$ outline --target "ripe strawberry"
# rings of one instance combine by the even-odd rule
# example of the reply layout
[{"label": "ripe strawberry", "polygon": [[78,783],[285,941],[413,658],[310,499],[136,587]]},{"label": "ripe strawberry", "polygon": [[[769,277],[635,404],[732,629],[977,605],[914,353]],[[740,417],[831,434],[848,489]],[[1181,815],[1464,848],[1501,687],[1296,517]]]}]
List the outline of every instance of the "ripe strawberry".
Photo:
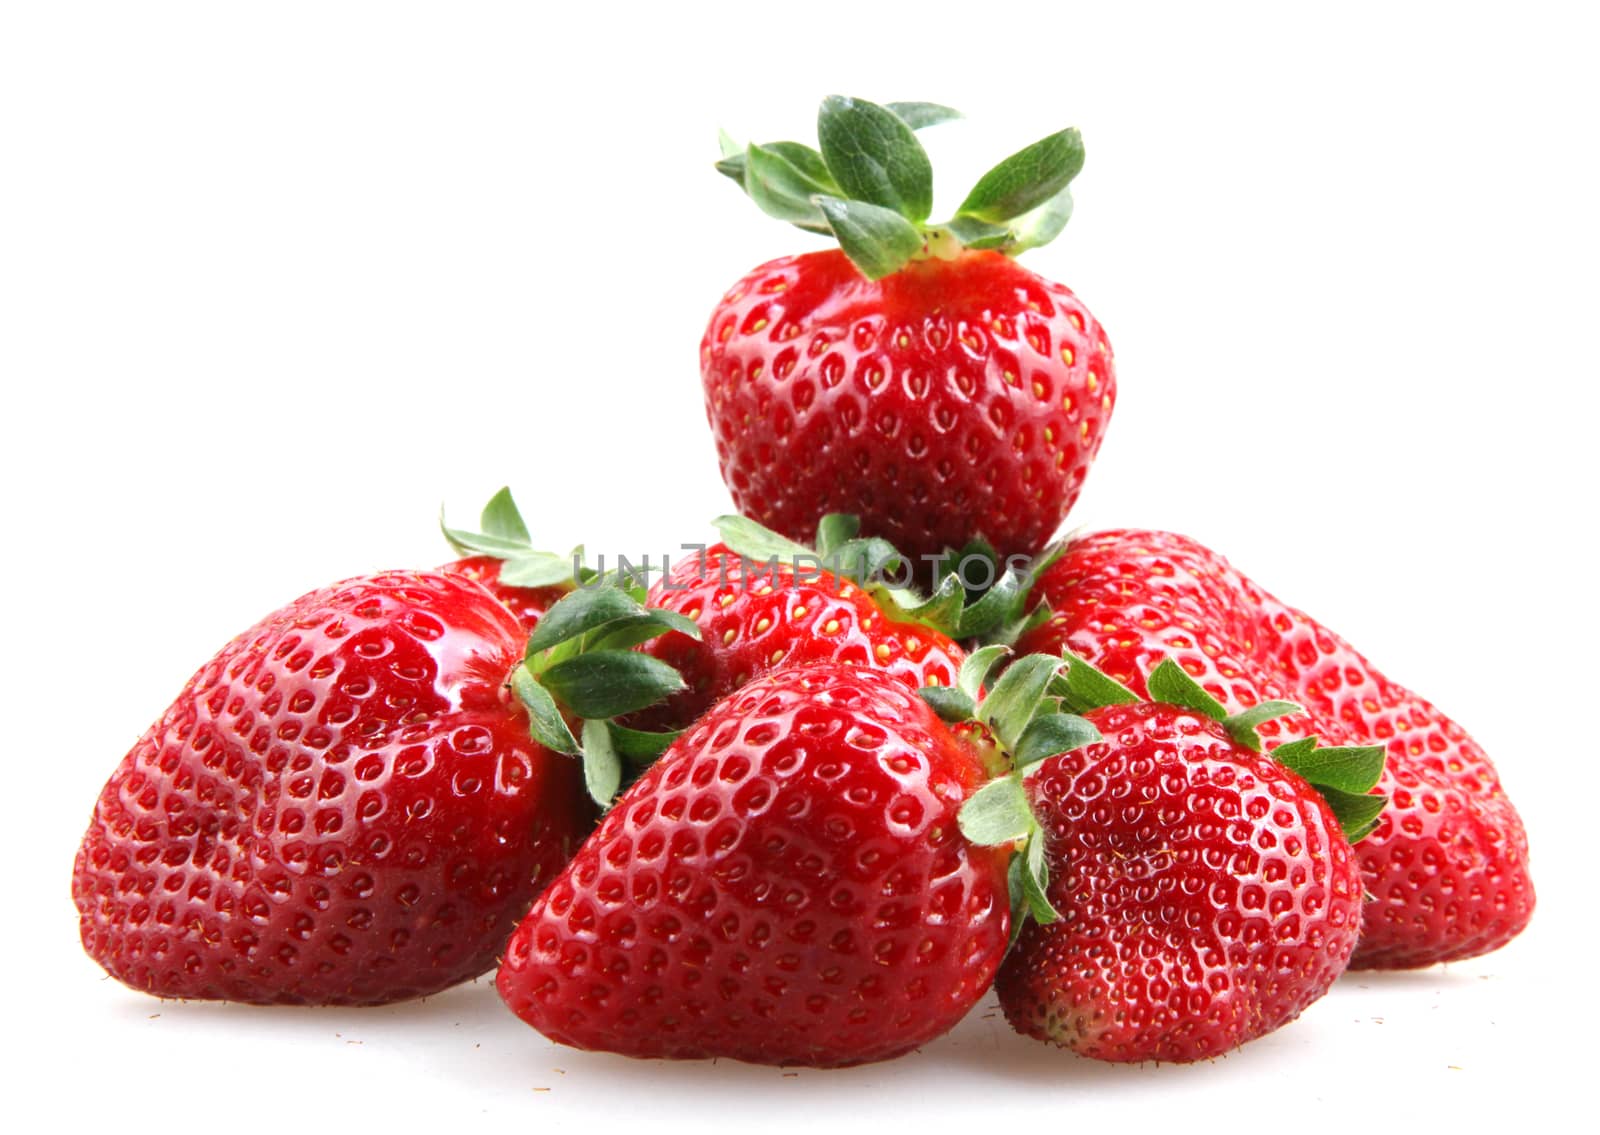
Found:
[{"label": "ripe strawberry", "polygon": [[740,511],[793,539],[804,539],[826,512],[857,513],[866,533],[887,538],[917,560],[983,536],[1004,555],[1036,553],[1068,514],[1099,446],[1115,401],[1115,375],[1107,335],[1072,292],[1017,265],[1012,256],[1055,238],[1071,213],[1068,184],[1083,166],[1083,148],[1076,130],[1061,131],[1013,155],[982,178],[950,221],[931,226],[931,168],[912,128],[954,116],[944,108],[830,97],[819,113],[820,152],[792,142],[750,146],[719,163],[769,215],[838,238],[842,249],[787,257],[762,265],[732,287],[714,311],[700,346],[706,405],[724,479]]},{"label": "ripe strawberry", "polygon": [[700,638],[669,632],[640,648],[681,672],[689,688],[645,715],[657,727],[682,726],[748,682],[775,669],[830,660],[883,670],[911,689],[953,686],[965,654],[949,636],[902,610],[882,591],[835,573],[852,564],[850,549],[826,546],[819,552],[787,543],[743,518],[722,518],[725,536],[739,551],[722,542],[677,563],[650,590],[647,605],[679,613],[699,625]]},{"label": "ripe strawberry", "polygon": [[850,665],[817,663],[755,678],[700,719],[625,794],[512,936],[496,984],[517,1015],[559,1043],[641,1057],[698,1058],[721,1056],[762,1063],[840,1066],[896,1057],[952,1028],[988,988],[1008,940],[1005,855],[966,843],[957,827],[957,809],[985,776],[982,764],[915,695],[888,674]]},{"label": "ripe strawberry", "polygon": [[1043,861],[1045,917],[1024,926],[996,981],[1001,1005],[1016,1030],[1102,1061],[1188,1061],[1214,1057],[1286,1024],[1324,993],[1346,966],[1357,939],[1362,901],[1358,868],[1337,811],[1358,835],[1384,800],[1362,794],[1378,778],[1382,749],[1317,749],[1314,741],[1297,743],[1292,752],[1308,775],[1338,787],[1318,788],[1260,750],[1254,727],[1265,714],[1295,709],[1284,702],[1232,719],[1169,660],[1149,676],[1164,703],[1131,702],[1130,692],[1080,665],[1069,678],[1092,678],[1100,696],[1074,702],[1102,739],[1036,762],[978,793],[962,814],[963,830],[981,843],[998,810],[1021,819],[995,833],[1001,839],[1024,835]]},{"label": "ripe strawberry", "polygon": [[[680,625],[613,592],[580,592],[552,608],[533,640],[508,609],[474,581],[445,572],[391,572],[348,580],[303,596],[234,639],[206,664],[126,756],[103,790],[74,864],[73,888],[85,950],[120,981],[157,996],[307,1004],[370,1004],[429,994],[488,970],[520,915],[593,824],[584,775],[611,753],[609,717],[641,708],[683,684],[664,666],[630,650],[578,649],[572,615],[609,603],[631,636]],[[550,749],[579,750],[566,721],[587,716],[585,765]],[[582,628],[603,636],[608,628],[590,616]]]},{"label": "ripe strawberry", "polygon": [[1333,744],[1385,744],[1389,758],[1380,788],[1392,800],[1377,828],[1357,847],[1365,888],[1375,899],[1365,907],[1362,937],[1353,963],[1356,968],[1408,968],[1481,955],[1506,943],[1526,926],[1535,902],[1522,823],[1484,752],[1459,726],[1425,700],[1386,678],[1348,644],[1303,613],[1278,601],[1210,550],[1188,538],[1165,532],[1119,530],[1080,537],[1044,574],[1034,593],[1054,615],[1018,641],[1019,650],[1080,654],[1139,691],[1145,671],[1159,658],[1171,655],[1213,695],[1232,707],[1248,707],[1265,698],[1289,698],[1304,705],[1309,713],[1263,728],[1268,733],[1316,732]]}]

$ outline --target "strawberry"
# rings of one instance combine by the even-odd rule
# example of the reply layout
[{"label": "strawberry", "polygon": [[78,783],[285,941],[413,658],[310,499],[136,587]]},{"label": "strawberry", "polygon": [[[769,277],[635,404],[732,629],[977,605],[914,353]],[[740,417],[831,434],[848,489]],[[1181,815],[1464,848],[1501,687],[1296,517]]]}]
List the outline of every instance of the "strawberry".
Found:
[{"label": "strawberry", "polygon": [[[76,859],[72,886],[86,952],[123,983],[158,996],[304,1004],[370,1004],[429,994],[488,970],[516,921],[592,826],[594,813],[584,790],[607,799],[606,778],[641,739],[607,719],[640,709],[683,685],[667,666],[624,647],[669,627],[694,634],[693,624],[644,609],[615,589],[577,591],[551,608],[532,636],[492,593],[457,572],[390,572],[352,579],[309,593],[243,632],[200,669],[122,761],[102,792]],[[582,746],[568,726],[583,717]]]},{"label": "strawberry", "polygon": [[1223,704],[1244,708],[1266,699],[1287,698],[1305,705],[1307,713],[1263,728],[1265,733],[1314,732],[1335,745],[1383,744],[1389,756],[1380,788],[1392,800],[1377,828],[1357,847],[1365,888],[1374,899],[1365,906],[1362,937],[1352,965],[1358,968],[1409,968],[1480,955],[1504,945],[1527,925],[1535,902],[1522,823],[1487,756],[1462,728],[1427,701],[1386,678],[1350,645],[1303,613],[1271,596],[1208,548],[1173,533],[1119,530],[1078,537],[1043,575],[1034,593],[1051,615],[1017,641],[1019,650],[1079,654],[1138,691],[1153,661],[1169,655]]},{"label": "strawberry", "polygon": [[885,537],[918,561],[981,536],[1005,555],[1035,553],[1058,527],[1076,499],[1111,415],[1116,393],[1111,350],[1103,329],[1072,292],[1019,266],[1012,257],[1058,236],[1072,208],[1068,184],[1083,166],[1083,148],[1077,130],[1063,130],[1024,149],[985,173],[949,222],[929,224],[933,185],[928,159],[912,129],[954,116],[947,108],[829,97],[818,114],[819,149],[785,141],[728,152],[719,166],[766,212],[806,230],[836,237],[842,248],[782,258],[759,266],[730,289],[713,312],[700,347],[706,406],[724,479],[740,511],[792,539],[804,539],[826,512],[857,513],[867,534]]},{"label": "strawberry", "polygon": [[760,1063],[844,1066],[901,1055],[950,1029],[988,989],[1008,940],[1005,853],[970,845],[958,831],[957,809],[986,776],[981,762],[896,677],[863,667],[821,661],[756,677],[705,714],[626,792],[513,934],[496,985],[516,1015],[560,1043],[640,1057],[728,1057]]},{"label": "strawberry", "polygon": [[793,544],[741,517],[723,517],[718,522],[727,539],[677,563],[649,590],[648,605],[682,614],[701,628],[699,638],[669,632],[640,648],[678,669],[690,687],[646,715],[655,726],[682,726],[751,680],[777,668],[831,660],[884,670],[913,690],[953,685],[965,654],[950,636],[921,620],[930,613],[903,609],[890,589],[841,574],[850,567],[877,567],[894,554],[880,543],[857,542],[848,518],[828,518],[816,549]]},{"label": "strawberry", "polygon": [[1384,798],[1365,794],[1380,774],[1382,747],[1326,749],[1309,739],[1276,749],[1306,776],[1261,753],[1257,726],[1270,715],[1295,711],[1293,703],[1273,702],[1233,717],[1168,659],[1147,680],[1157,703],[1144,702],[1103,674],[1075,660],[1063,684],[1067,701],[1102,738],[1055,755],[1021,752],[1017,771],[986,786],[962,811],[963,832],[980,844],[1025,839],[1027,867],[1044,876],[1034,893],[1035,920],[1025,925],[1000,971],[996,985],[1003,1010],[1016,1030],[1103,1061],[1185,1061],[1214,1057],[1282,1026],[1324,993],[1349,962],[1360,924],[1361,890],[1356,859],[1343,829],[1358,836],[1382,807]]}]

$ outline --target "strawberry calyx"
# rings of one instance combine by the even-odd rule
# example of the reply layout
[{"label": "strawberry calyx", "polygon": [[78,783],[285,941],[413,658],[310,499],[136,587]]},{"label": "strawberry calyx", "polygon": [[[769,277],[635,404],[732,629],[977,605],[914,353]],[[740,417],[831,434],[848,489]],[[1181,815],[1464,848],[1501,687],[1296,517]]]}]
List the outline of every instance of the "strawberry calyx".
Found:
[{"label": "strawberry calyx", "polygon": [[814,579],[824,573],[859,584],[892,621],[925,625],[953,639],[993,638],[1009,643],[1050,616],[1042,604],[1027,612],[1025,605],[1036,578],[1061,552],[1053,547],[1022,566],[1002,563],[992,547],[979,540],[931,559],[933,587],[926,591],[914,584],[920,573],[916,564],[886,539],[861,536],[858,517],[835,512],[821,518],[814,548],[789,539],[744,516],[726,515],[713,521],[727,547],[745,559],[767,568],[786,566],[800,579]]},{"label": "strawberry calyx", "polygon": [[835,94],[822,100],[818,115],[816,148],[792,141],[737,146],[725,133],[721,137],[723,156],[715,168],[739,184],[762,211],[809,232],[833,236],[852,263],[869,279],[883,278],[916,259],[952,259],[965,250],[994,250],[1012,256],[1047,243],[1061,233],[1073,210],[1069,184],[1082,168],[1085,150],[1076,128],[1055,132],[1010,156],[983,174],[950,219],[932,224],[933,183],[931,163],[915,131],[960,117],[956,110],[932,103],[876,103]]},{"label": "strawberry calyx", "polygon": [[613,584],[599,580],[576,588],[549,609],[530,635],[523,660],[509,673],[508,686],[529,713],[531,737],[546,748],[581,758],[588,793],[603,809],[613,801],[630,772],[635,775],[663,752],[680,733],[676,731],[649,732],[623,727],[615,719],[651,706],[688,687],[675,667],[631,648],[672,630],[699,640],[700,630],[696,622],[672,611],[645,607],[637,598]]},{"label": "strawberry calyx", "polygon": [[583,564],[584,550],[581,545],[564,556],[534,548],[528,529],[508,487],[501,487],[482,509],[478,531],[451,528],[446,524],[442,506],[439,521],[442,534],[453,549],[462,556],[483,556],[501,561],[499,581],[507,586],[527,588],[570,588],[576,583],[592,581],[598,573]]}]

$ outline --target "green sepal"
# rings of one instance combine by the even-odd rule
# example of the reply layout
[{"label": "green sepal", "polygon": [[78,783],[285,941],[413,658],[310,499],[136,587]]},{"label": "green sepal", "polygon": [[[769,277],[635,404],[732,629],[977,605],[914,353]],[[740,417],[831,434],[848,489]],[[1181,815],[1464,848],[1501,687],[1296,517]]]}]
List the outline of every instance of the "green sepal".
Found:
[{"label": "green sepal", "polygon": [[1081,136],[1076,129],[1067,129],[1048,136],[1010,156],[984,174],[957,210],[958,215],[993,224],[999,224],[1024,215],[1046,203],[1062,191],[1081,170],[1084,162],[1084,151]]},{"label": "green sepal", "polygon": [[1082,658],[1066,654],[1067,669],[1052,682],[1050,693],[1061,700],[1062,707],[1075,713],[1084,713],[1107,706],[1138,703],[1142,700],[1139,695]]},{"label": "green sepal", "polygon": [[895,213],[912,227],[926,221],[931,210],[933,194],[931,163],[910,125],[889,109],[867,101],[843,96],[828,96],[819,107],[817,126],[820,152],[833,179],[847,199]]},{"label": "green sepal", "polygon": [[963,117],[961,112],[947,106],[925,102],[897,102],[884,103],[885,108],[893,113],[914,130],[919,130]]},{"label": "green sepal", "polygon": [[513,693],[528,711],[530,720],[530,734],[534,740],[548,749],[570,755],[576,755],[581,751],[578,742],[565,722],[553,697],[525,666],[519,666],[511,673],[510,682]]},{"label": "green sepal", "polygon": [[1037,208],[1012,222],[1011,226],[1012,236],[1004,248],[1007,255],[1014,257],[1030,249],[1046,245],[1059,236],[1072,216],[1074,201],[1070,188],[1066,188]]},{"label": "green sepal", "polygon": [[566,557],[534,548],[526,525],[508,487],[501,487],[483,508],[478,532],[448,527],[442,507],[439,522],[442,534],[453,549],[462,556],[485,556],[502,561],[500,582],[509,586],[534,588],[571,585],[594,576],[592,570],[583,567],[581,547]]},{"label": "green sepal", "polygon": [[589,795],[602,809],[609,808],[621,785],[623,771],[621,758],[614,747],[608,723],[602,720],[587,720],[582,727],[582,763],[585,785]]},{"label": "green sepal", "polygon": [[1223,722],[1225,728],[1234,741],[1253,752],[1261,752],[1262,743],[1256,728],[1264,722],[1292,714],[1303,712],[1303,707],[1295,703],[1283,700],[1268,700],[1242,711],[1227,716]]},{"label": "green sepal", "polygon": [[831,513],[823,516],[819,522],[816,549],[819,556],[826,557],[858,536],[860,527],[859,518],[853,514],[841,513]]},{"label": "green sepal", "polygon": [[1366,794],[1381,780],[1386,758],[1386,747],[1381,745],[1371,746],[1320,747],[1317,737],[1308,737],[1280,745],[1272,750],[1271,756],[1317,788],[1330,788],[1354,794]]},{"label": "green sepal", "polygon": [[814,550],[789,539],[744,516],[736,515],[723,515],[712,522],[727,546],[746,559],[765,563],[774,559],[793,563],[797,557],[812,560],[818,558]]},{"label": "green sepal", "polygon": [[924,248],[924,237],[917,227],[894,210],[874,204],[819,194],[815,200],[845,255],[867,279],[876,280],[894,273],[911,261]]},{"label": "green sepal", "polygon": [[994,224],[971,217],[958,216],[950,219],[944,226],[964,247],[974,250],[1004,249],[1014,241],[1015,235],[1011,227],[1001,224]]},{"label": "green sepal", "polygon": [[1048,707],[1046,692],[1061,664],[1059,659],[1049,655],[1034,654],[1021,657],[1012,662],[997,681],[979,708],[979,719],[991,728],[1002,747],[1015,754],[1020,739],[1032,721]]},{"label": "green sepal", "polygon": [[1146,682],[1150,700],[1189,709],[1219,723],[1226,722],[1227,715],[1225,707],[1204,689],[1180,666],[1170,658],[1165,658],[1149,673]]},{"label": "green sepal", "polygon": [[1024,731],[1013,754],[1013,763],[1016,770],[1023,771],[1049,758],[1101,740],[1101,735],[1094,725],[1080,716],[1062,713],[1046,713],[1035,718]]},{"label": "green sepal", "polygon": [[667,663],[648,655],[631,651],[602,651],[590,654],[579,654],[550,665],[539,677],[544,687],[572,712],[585,719],[610,718],[644,709],[685,688],[686,684],[677,670]]},{"label": "green sepal", "polygon": [[973,696],[961,689],[942,687],[922,687],[917,692],[942,720],[950,724],[957,724],[973,719],[977,711],[977,704]]},{"label": "green sepal", "polygon": [[625,650],[669,632],[676,632],[697,640],[701,639],[701,629],[695,621],[677,612],[660,608],[645,608],[642,613],[617,619],[599,628],[585,644],[585,651]]},{"label": "green sepal", "polygon": [[682,734],[684,730],[650,731],[636,730],[622,726],[610,720],[608,724],[611,743],[618,755],[631,764],[642,767],[654,761]]},{"label": "green sepal", "polygon": [[1047,925],[1059,920],[1060,916],[1047,897],[1048,871],[1044,833],[1036,827],[1029,836],[1022,853],[1017,858],[1023,862],[1022,881],[1027,909],[1036,922]]},{"label": "green sepal", "polygon": [[543,653],[618,620],[637,618],[646,614],[648,609],[622,590],[611,586],[600,586],[574,591],[552,606],[539,621],[527,642],[526,658],[537,671]]},{"label": "green sepal", "polygon": [[1001,658],[1010,653],[1010,648],[997,644],[980,648],[974,651],[964,659],[958,673],[956,687],[973,699],[977,699],[994,668]]},{"label": "green sepal", "polygon": [[955,576],[947,576],[942,580],[934,593],[925,599],[913,590],[890,588],[882,585],[868,587],[869,592],[888,617],[899,622],[912,622],[932,628],[952,638],[961,637],[959,630],[965,608],[966,594]]},{"label": "green sepal", "polygon": [[1000,846],[1014,843],[1027,837],[1036,826],[1021,776],[1009,774],[990,781],[978,789],[962,806],[958,814],[958,825],[964,837],[972,843],[982,846]]},{"label": "green sepal", "polygon": [[766,146],[751,143],[743,166],[744,188],[756,205],[769,215],[812,232],[828,234],[832,231],[822,212],[813,199],[818,194],[838,194],[819,155],[796,143],[782,143]]},{"label": "green sepal", "polygon": [[1323,797],[1339,822],[1348,842],[1355,844],[1377,826],[1378,820],[1388,801],[1388,796],[1345,792],[1332,788],[1317,786],[1317,790]]}]

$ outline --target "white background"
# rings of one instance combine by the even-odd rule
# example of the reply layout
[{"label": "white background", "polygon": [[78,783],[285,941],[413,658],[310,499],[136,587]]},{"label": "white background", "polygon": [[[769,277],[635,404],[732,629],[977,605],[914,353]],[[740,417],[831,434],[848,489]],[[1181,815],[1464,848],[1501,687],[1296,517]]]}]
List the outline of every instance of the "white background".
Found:
[{"label": "white background", "polygon": [[[839,5],[614,6],[229,4],[8,4],[0,17],[0,384],[4,390],[5,935],[11,1113],[152,1130],[255,1129],[314,1120],[544,1126],[638,1116],[653,1128],[717,1127],[1025,1124],[1316,1128],[1368,1123],[1490,1124],[1577,1092],[1576,1052],[1592,1044],[1594,694],[1597,287],[1594,27],[1574,6],[1243,8],[1057,3],[1036,8]],[[710,168],[719,124],[741,138],[810,137],[815,100],[829,92],[955,103],[970,121],[927,133],[947,208],[989,162],[1064,124],[1083,128],[1089,155],[1067,234],[1027,262],[1078,291],[1110,331],[1122,386],[1115,422],[1071,523],[1170,526],[1207,540],[1279,595],[1312,611],[1468,725],[1496,758],[1530,828],[1541,907],[1527,936],[1491,958],[1415,974],[1349,976],[1297,1023],[1211,1066],[1123,1069],[1088,1063],[1011,1035],[988,1002],[951,1037],[894,1064],[839,1073],[633,1062],[557,1049],[504,1012],[486,981],[419,1004],[372,1011],[276,1011],[147,1000],[107,980],[80,952],[68,889],[71,857],[99,785],[135,737],[212,649],[270,608],[335,577],[447,558],[432,525],[441,499],[463,520],[502,482],[516,487],[537,535],[553,547],[655,554],[707,535],[705,521],[727,507],[702,414],[695,348],[721,291],[759,261],[818,243],[761,215]]]}]

